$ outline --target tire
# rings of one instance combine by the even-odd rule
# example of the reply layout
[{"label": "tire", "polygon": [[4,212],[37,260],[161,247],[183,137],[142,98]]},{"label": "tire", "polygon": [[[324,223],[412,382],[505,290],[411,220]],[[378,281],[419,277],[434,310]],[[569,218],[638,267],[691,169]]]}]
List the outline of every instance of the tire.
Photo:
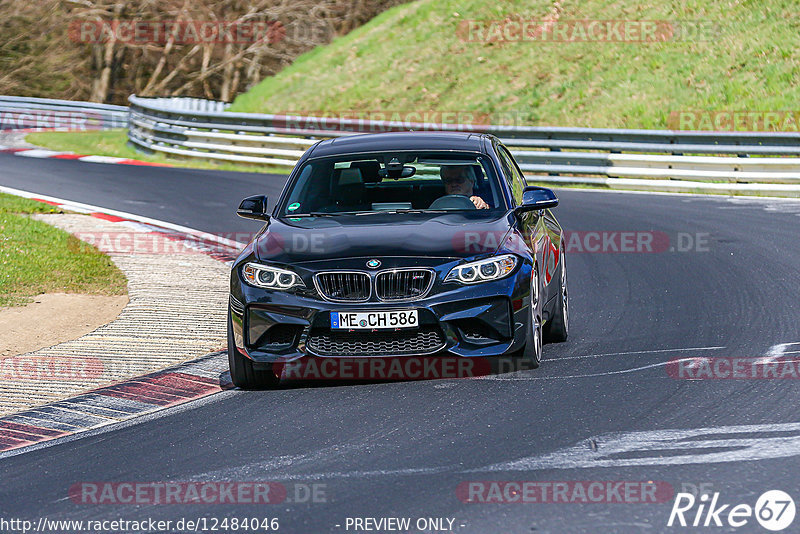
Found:
[{"label": "tire", "polygon": [[567,272],[563,247],[560,254],[561,262],[561,272],[559,290],[556,302],[556,312],[545,328],[545,337],[547,342],[563,342],[567,340],[569,329],[569,312],[568,299]]},{"label": "tire", "polygon": [[530,315],[526,337],[526,344],[523,352],[524,356],[529,362],[532,369],[537,369],[540,365],[542,357],[542,336],[541,313],[541,304],[540,300],[541,290],[538,268],[538,266],[534,266],[531,283],[530,302]]},{"label": "tire", "polygon": [[280,379],[275,374],[273,370],[260,370],[254,369],[253,361],[239,353],[235,346],[230,315],[229,311],[227,325],[228,351],[228,357],[231,379],[234,385],[242,389],[250,389],[273,388],[279,385]]}]

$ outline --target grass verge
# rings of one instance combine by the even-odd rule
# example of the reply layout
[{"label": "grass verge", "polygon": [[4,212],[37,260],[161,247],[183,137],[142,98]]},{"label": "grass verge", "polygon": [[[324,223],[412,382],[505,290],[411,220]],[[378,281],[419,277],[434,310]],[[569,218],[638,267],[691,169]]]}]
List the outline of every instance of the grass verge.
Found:
[{"label": "grass verge", "polygon": [[107,295],[121,295],[126,293],[127,279],[106,254],[80,241],[71,234],[29,217],[32,213],[61,213],[57,208],[35,201],[0,193],[0,308],[28,304],[33,296],[43,293],[56,292]]},{"label": "grass verge", "polygon": [[169,158],[163,154],[156,154],[150,155],[137,151],[128,145],[127,131],[123,129],[117,130],[78,132],[40,132],[28,134],[25,139],[30,143],[48,149],[58,151],[67,151],[79,154],[118,157],[181,167],[240,172],[283,174],[288,174],[290,169],[286,167],[219,162],[208,160],[188,158]]},{"label": "grass verge", "polygon": [[[508,0],[500,3],[477,0],[420,0],[387,10],[363,26],[325,46],[306,53],[277,75],[267,78],[237,98],[229,111],[275,113],[299,111],[396,113],[400,120],[412,112],[472,112],[489,115],[491,122],[575,127],[666,128],[672,111],[754,111],[795,110],[800,96],[800,49],[795,45],[800,24],[795,0],[762,0],[758,2],[709,2],[702,0],[645,3],[628,0]],[[482,28],[502,28],[484,21],[542,21],[550,16],[562,21],[670,21],[710,25],[712,31],[658,42],[615,42],[574,39],[565,41],[498,40],[495,33],[464,34],[473,23]]]}]

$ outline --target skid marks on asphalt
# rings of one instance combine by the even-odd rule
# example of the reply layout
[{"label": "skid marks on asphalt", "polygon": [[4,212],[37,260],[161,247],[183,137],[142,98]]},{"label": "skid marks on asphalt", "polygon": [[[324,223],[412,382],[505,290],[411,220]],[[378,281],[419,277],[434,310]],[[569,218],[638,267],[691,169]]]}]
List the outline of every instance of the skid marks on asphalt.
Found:
[{"label": "skid marks on asphalt", "polygon": [[287,469],[271,473],[275,480],[344,479],[395,476],[422,476],[449,473],[490,473],[547,470],[552,469],[581,469],[609,467],[668,466],[765,460],[800,456],[800,422],[746,425],[734,425],[678,429],[611,432],[599,434],[554,451],[469,469],[454,464],[439,466],[411,467],[365,470],[294,473]]},{"label": "skid marks on asphalt", "polygon": [[[473,378],[477,380],[520,381],[555,380],[573,379],[632,373],[665,366],[677,362],[689,362],[707,352],[719,351],[727,348],[723,346],[710,346],[706,347],[689,347],[591,354],[543,359],[541,368],[535,371],[523,370],[510,373],[491,375]],[[567,360],[589,360],[585,363],[579,363],[585,371],[587,365],[593,364],[599,369],[595,372],[591,372],[560,374],[548,374],[549,369]],[[625,360],[635,357],[638,362],[641,357],[656,357],[661,358],[671,354],[676,355],[666,360],[655,363],[628,367],[624,366]],[[614,357],[625,357],[622,368],[609,369],[607,359],[612,359],[615,365],[619,362]],[[570,365],[569,369],[574,369],[574,365]]]},{"label": "skid marks on asphalt", "polygon": [[605,433],[552,452],[494,464],[474,471],[523,471],[545,469],[560,469],[662,465],[672,465],[748,461],[788,457],[800,455],[800,422],[786,423],[724,426],[686,429],[672,429]]},{"label": "skid marks on asphalt", "polygon": [[[508,373],[473,378],[477,380],[520,381],[555,380],[576,379],[634,373],[684,363],[687,368],[697,367],[716,358],[727,346],[708,346],[620,352],[605,353],[560,357],[543,360],[541,369],[536,371],[524,370]],[[745,358],[755,358],[756,365],[766,365],[793,354],[800,354],[800,342],[789,342],[771,345],[760,358],[757,354],[742,357]],[[550,367],[567,360],[587,360],[594,363],[598,369],[594,372],[559,374],[547,374]],[[639,365],[625,366],[622,360],[623,367],[610,369],[605,360],[616,357],[635,357]],[[654,357],[662,358],[670,354],[674,355],[666,360],[642,365],[641,358]],[[730,353],[721,353],[722,357],[731,357]],[[663,372],[662,377],[667,378],[671,374]]]},{"label": "skid marks on asphalt", "polygon": [[772,213],[777,213],[792,214],[800,216],[800,201],[796,199],[789,199],[767,198],[761,199],[730,197],[723,197],[725,202],[730,206],[720,206],[720,209],[736,209],[743,207],[759,208]]}]

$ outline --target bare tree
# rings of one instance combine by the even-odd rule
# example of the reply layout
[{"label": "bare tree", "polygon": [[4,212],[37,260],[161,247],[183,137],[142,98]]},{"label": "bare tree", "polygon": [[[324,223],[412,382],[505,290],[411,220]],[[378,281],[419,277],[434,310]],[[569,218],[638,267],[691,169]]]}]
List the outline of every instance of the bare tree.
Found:
[{"label": "bare tree", "polygon": [[[123,103],[131,93],[149,96],[183,95],[230,100],[262,79],[279,71],[304,52],[329,42],[336,36],[350,31],[401,0],[39,0],[35,2],[0,1],[0,93],[57,97]],[[216,29],[216,33],[201,34],[207,28]]]}]

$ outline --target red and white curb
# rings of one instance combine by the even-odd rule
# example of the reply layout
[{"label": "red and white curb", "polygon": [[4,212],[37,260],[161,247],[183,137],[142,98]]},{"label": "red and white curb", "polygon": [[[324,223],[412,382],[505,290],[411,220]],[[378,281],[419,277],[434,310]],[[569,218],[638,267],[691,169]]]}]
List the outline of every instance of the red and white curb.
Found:
[{"label": "red and white curb", "polygon": [[0,192],[22,197],[48,204],[63,210],[85,214],[127,227],[139,230],[143,230],[160,234],[169,239],[181,242],[187,246],[195,249],[221,261],[232,262],[247,244],[209,233],[200,231],[187,227],[130,213],[39,194],[3,186],[0,186]]},{"label": "red and white curb", "polygon": [[83,155],[70,152],[63,152],[34,148],[17,148],[0,145],[0,153],[4,153],[13,154],[19,156],[35,158],[47,158],[73,160],[94,163],[118,164],[148,166],[171,167],[171,165],[162,163],[148,162],[132,159],[116,157],[93,155]]},{"label": "red and white curb", "polygon": [[[228,368],[226,351],[213,353],[173,367],[88,391],[71,398],[50,403],[0,418],[0,457],[25,452],[19,450],[49,441],[65,438],[207,397],[231,388],[227,372]],[[245,244],[204,232],[167,222],[91,205],[1,186],[2,192],[49,204],[63,210],[86,214],[127,227],[161,234],[169,239],[182,241],[187,245],[220,261],[229,262],[236,258]]]},{"label": "red and white curb", "polygon": [[93,390],[77,396],[48,404],[0,418],[0,456],[7,452],[97,429],[209,396],[232,388],[227,372],[228,368],[225,352],[218,352],[166,369]]}]

